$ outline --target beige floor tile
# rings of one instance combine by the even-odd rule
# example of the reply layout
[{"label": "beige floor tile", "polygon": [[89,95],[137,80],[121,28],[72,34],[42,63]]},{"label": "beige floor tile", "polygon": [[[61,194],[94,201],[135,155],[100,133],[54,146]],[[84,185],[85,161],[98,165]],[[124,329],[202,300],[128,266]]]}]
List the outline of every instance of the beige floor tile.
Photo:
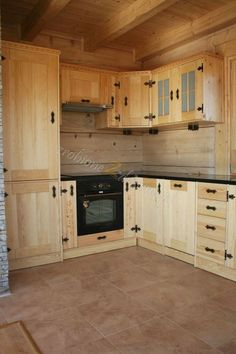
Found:
[{"label": "beige floor tile", "polygon": [[69,353],[72,354],[120,354],[120,351],[119,351],[111,344],[104,338],[98,340],[97,341],[91,342],[85,345],[79,345],[79,347],[74,348],[74,352]]},{"label": "beige floor tile", "polygon": [[218,352],[207,344],[165,318],[156,318],[146,323],[115,334],[108,337],[109,340],[124,354],[178,354],[215,354]]}]

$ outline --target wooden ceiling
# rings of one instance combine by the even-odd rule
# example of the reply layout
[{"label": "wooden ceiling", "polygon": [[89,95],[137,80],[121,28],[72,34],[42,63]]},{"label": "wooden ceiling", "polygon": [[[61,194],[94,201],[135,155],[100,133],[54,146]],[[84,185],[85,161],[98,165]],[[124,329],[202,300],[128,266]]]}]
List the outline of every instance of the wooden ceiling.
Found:
[{"label": "wooden ceiling", "polygon": [[48,36],[66,38],[70,40],[83,40],[83,51],[92,52],[104,47],[108,47],[130,51],[134,50],[136,60],[144,60],[154,55],[166,52],[178,46],[236,24],[236,0],[1,0],[2,32],[3,39],[13,39],[33,42],[38,35],[47,34]]}]

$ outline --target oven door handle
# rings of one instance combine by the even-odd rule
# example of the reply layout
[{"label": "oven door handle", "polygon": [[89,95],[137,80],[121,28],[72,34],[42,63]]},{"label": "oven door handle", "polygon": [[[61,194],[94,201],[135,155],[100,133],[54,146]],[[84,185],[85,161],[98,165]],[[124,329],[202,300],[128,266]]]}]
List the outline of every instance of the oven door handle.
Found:
[{"label": "oven door handle", "polygon": [[106,193],[90,194],[86,194],[82,196],[87,198],[91,197],[95,197],[108,196],[121,196],[124,194],[121,192],[116,192],[114,193]]}]

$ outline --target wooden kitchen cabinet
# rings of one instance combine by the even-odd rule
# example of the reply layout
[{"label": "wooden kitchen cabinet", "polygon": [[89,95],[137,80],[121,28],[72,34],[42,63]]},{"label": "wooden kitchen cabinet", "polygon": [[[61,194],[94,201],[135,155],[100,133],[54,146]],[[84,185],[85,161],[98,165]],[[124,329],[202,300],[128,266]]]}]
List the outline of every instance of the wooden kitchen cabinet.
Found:
[{"label": "wooden kitchen cabinet", "polygon": [[124,237],[135,237],[141,235],[142,225],[142,191],[143,179],[139,177],[131,177],[129,178],[124,178]]},{"label": "wooden kitchen cabinet", "polygon": [[150,105],[151,93],[151,89],[149,86],[149,82],[151,79],[151,72],[147,71],[141,72],[129,72],[120,74],[119,78],[120,82],[120,113],[122,121],[122,127],[126,128],[133,127],[150,127],[152,119],[151,120],[150,111],[151,107]]},{"label": "wooden kitchen cabinet", "polygon": [[194,255],[195,251],[195,214],[196,210],[195,205],[195,182],[181,181],[174,181],[166,180],[164,187],[164,243],[166,247],[183,252],[190,255]]},{"label": "wooden kitchen cabinet", "polygon": [[75,65],[71,65],[61,64],[61,99],[62,103],[69,102],[78,102],[101,103],[107,103],[105,102],[101,102],[101,75],[99,71],[84,69]]},{"label": "wooden kitchen cabinet", "polygon": [[76,194],[76,181],[61,181],[61,203],[62,225],[62,232],[63,250],[67,249],[77,247],[78,243],[77,230],[77,217]]},{"label": "wooden kitchen cabinet", "polygon": [[11,269],[23,268],[32,266],[60,261],[61,259],[61,234],[59,208],[59,185],[57,181],[10,182],[5,184],[6,198],[6,217],[8,241],[10,265]]},{"label": "wooden kitchen cabinet", "polygon": [[164,195],[163,184],[164,186],[163,180],[154,179],[150,178],[143,178],[142,199],[142,228],[141,237],[146,240],[156,243],[162,246],[163,244],[163,193]]},{"label": "wooden kitchen cabinet", "polygon": [[5,181],[14,181],[40,179],[57,179],[59,176],[59,114],[58,106],[59,100],[58,94],[59,80],[59,51],[2,41],[2,49],[5,59],[3,62],[3,100],[4,112],[3,117],[4,133],[3,137],[4,151],[4,161]]},{"label": "wooden kitchen cabinet", "polygon": [[191,123],[198,122],[221,122],[224,120],[223,113],[222,95],[223,69],[223,59],[219,57],[211,55],[203,55],[196,58],[188,59],[159,68],[152,72],[154,84],[152,88],[152,112],[156,117],[152,125],[155,126],[185,122]]}]

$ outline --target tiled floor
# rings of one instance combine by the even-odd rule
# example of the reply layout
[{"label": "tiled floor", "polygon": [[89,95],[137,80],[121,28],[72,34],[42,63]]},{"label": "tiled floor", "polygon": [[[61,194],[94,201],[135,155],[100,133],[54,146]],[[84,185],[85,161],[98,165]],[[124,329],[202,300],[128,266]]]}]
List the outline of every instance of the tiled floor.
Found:
[{"label": "tiled floor", "polygon": [[74,259],[63,263],[39,267],[38,268],[11,272],[10,279],[12,293],[10,297],[0,299],[0,323],[23,320],[44,354],[173,354],[236,354],[236,283],[194,268],[190,265],[141,248],[132,247],[126,249]]}]

